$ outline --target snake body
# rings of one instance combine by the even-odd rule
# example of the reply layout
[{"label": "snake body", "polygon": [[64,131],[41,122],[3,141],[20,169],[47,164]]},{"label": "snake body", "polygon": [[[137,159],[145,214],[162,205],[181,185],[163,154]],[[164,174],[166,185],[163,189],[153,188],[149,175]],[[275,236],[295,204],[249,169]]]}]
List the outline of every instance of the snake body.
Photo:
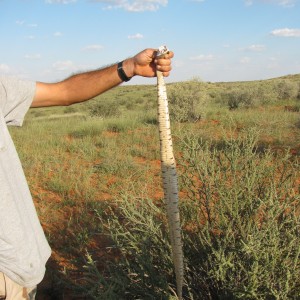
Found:
[{"label": "snake body", "polygon": [[[178,192],[178,184],[177,179],[176,164],[173,152],[173,148],[170,124],[167,93],[163,75],[161,71],[157,71],[157,83],[158,105],[158,120],[160,143],[161,165],[162,176],[165,204],[166,206],[172,252],[173,261],[176,277],[177,295],[179,299],[182,299],[183,276],[184,275],[182,242],[181,233],[180,218],[178,204],[179,199]],[[161,56],[165,54],[169,51],[165,46],[159,48],[157,56]]]}]

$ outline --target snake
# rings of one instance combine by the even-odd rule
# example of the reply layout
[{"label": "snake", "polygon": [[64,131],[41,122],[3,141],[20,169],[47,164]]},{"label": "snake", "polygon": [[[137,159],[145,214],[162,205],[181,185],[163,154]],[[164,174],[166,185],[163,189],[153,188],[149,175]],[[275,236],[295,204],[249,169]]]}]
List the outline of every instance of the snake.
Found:
[{"label": "snake", "polygon": [[[157,79],[157,91],[158,113],[158,124],[160,144],[160,153],[161,163],[162,181],[164,193],[164,199],[167,215],[173,262],[176,279],[176,284],[177,296],[179,300],[182,300],[182,291],[184,279],[183,247],[180,220],[179,208],[178,177],[177,179],[176,163],[174,155],[172,138],[169,113],[167,91],[162,71],[156,71]],[[169,49],[165,46],[160,46],[155,57],[162,57],[168,53],[169,53]]]}]

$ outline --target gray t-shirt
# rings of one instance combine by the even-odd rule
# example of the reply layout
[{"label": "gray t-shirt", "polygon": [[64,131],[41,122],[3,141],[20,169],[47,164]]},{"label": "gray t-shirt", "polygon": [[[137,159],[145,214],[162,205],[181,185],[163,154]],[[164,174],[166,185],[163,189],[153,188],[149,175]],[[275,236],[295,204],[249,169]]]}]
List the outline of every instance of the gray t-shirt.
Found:
[{"label": "gray t-shirt", "polygon": [[17,78],[0,77],[0,271],[4,273],[14,281],[25,287],[31,287],[37,285],[43,278],[45,271],[45,265],[50,255],[51,251],[40,224],[24,174],[19,158],[8,130],[7,125],[21,126],[25,115],[29,108],[34,96],[36,86],[34,82],[18,80]]}]

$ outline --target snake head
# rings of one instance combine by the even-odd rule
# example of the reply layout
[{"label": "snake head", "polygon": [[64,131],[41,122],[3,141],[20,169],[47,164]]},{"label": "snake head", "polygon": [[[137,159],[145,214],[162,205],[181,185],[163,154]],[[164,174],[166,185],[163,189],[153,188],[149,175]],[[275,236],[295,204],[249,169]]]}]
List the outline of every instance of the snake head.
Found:
[{"label": "snake head", "polygon": [[170,50],[166,47],[168,46],[160,46],[157,51],[156,57],[161,57],[166,54],[168,54]]}]

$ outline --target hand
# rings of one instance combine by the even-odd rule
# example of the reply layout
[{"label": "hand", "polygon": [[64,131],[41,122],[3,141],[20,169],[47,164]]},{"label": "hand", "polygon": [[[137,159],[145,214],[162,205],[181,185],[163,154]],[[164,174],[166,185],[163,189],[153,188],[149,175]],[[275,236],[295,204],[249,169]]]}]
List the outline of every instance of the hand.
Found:
[{"label": "hand", "polygon": [[135,56],[124,61],[123,66],[124,70],[128,77],[131,77],[137,75],[145,77],[155,77],[157,70],[162,72],[165,77],[169,76],[171,69],[172,69],[171,64],[171,59],[173,58],[174,54],[172,51],[160,58],[156,58],[157,49],[146,49],[136,55]]}]

